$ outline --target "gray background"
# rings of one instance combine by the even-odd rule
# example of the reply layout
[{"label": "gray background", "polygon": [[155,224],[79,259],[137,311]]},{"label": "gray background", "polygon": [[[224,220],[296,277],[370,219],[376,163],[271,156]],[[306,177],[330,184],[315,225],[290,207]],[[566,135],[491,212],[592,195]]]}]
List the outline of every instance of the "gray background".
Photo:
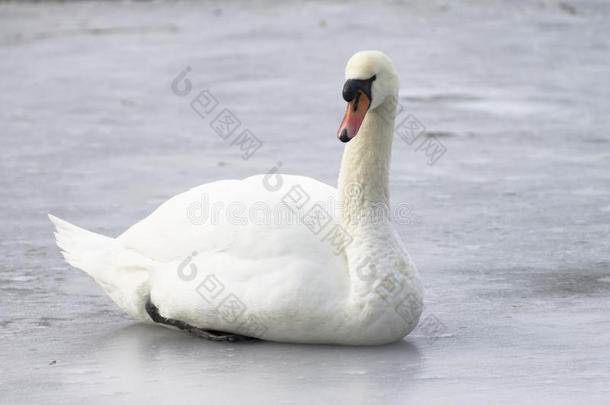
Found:
[{"label": "gray background", "polygon": [[[348,403],[606,403],[610,394],[610,279],[609,228],[610,222],[609,7],[604,1],[552,2],[351,2],[284,4],[279,2],[233,3],[159,2],[0,4],[0,402],[102,403],[111,399],[119,402],[296,403],[327,402]],[[382,49],[393,59],[401,78],[401,105],[427,128],[448,150],[436,164],[428,166],[425,154],[395,137],[391,178],[392,204],[409,204],[411,220],[400,225],[400,232],[423,277],[426,290],[424,324],[399,344],[374,348],[290,345],[267,343],[244,345],[215,344],[162,328],[137,324],[122,313],[87,275],[64,263],[54,243],[47,211],[96,232],[116,236],[173,195],[207,181],[263,173],[280,161],[286,173],[307,175],[335,185],[343,145],[334,137],[346,106],[340,95],[346,59],[359,49]],[[239,150],[222,139],[188,105],[196,91],[206,88],[265,144],[249,160],[243,160]],[[194,93],[180,98],[169,90],[172,79],[188,65]]]}]

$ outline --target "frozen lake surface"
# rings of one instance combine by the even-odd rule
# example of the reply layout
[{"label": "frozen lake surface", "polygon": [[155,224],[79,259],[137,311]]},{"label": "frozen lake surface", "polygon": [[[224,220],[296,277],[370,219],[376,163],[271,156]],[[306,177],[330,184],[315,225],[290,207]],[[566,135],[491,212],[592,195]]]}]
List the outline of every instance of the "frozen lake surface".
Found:
[{"label": "frozen lake surface", "polygon": [[[473,2],[311,3],[289,6],[274,2],[207,4],[181,2],[0,4],[0,299],[0,403],[57,403],[119,403],[183,401],[190,403],[461,403],[608,403],[610,392],[610,113],[609,69],[610,7],[604,1]],[[340,95],[346,59],[359,49],[382,49],[392,58],[401,77],[402,118],[412,114],[447,151],[431,166],[422,150],[395,137],[391,178],[391,203],[411,207],[400,232],[421,273],[426,290],[424,323],[401,343],[384,347],[366,348],[272,344],[215,344],[162,328],[137,324],[120,311],[92,280],[63,261],[53,239],[48,211],[95,232],[116,236],[173,195],[204,182],[263,173],[281,161],[284,172],[310,176],[335,185],[343,145],[334,136],[346,106]],[[247,161],[238,149],[222,139],[188,105],[196,91],[207,89],[264,143]],[[193,94],[180,98],[169,89],[172,80],[189,65]]]}]

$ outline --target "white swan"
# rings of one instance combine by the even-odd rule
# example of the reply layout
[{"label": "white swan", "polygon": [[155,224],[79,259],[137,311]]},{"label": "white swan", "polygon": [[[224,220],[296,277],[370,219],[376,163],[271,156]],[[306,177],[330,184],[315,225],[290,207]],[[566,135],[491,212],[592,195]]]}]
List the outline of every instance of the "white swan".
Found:
[{"label": "white swan", "polygon": [[[416,325],[422,311],[422,288],[417,271],[389,221],[388,173],[399,79],[389,58],[379,51],[360,51],[349,59],[345,72],[346,82],[342,93],[349,105],[337,136],[346,143],[337,189],[307,177],[272,174],[255,176],[240,180],[224,180],[202,185],[171,198],[146,218],[131,227],[116,239],[92,233],[49,215],[56,228],[57,243],[68,263],[89,273],[117,304],[136,319],[181,328],[208,339],[234,341],[249,337],[284,342],[372,345],[389,343],[404,338]],[[284,213],[296,212],[295,217],[273,215],[265,221],[251,219],[244,224],[243,211],[265,213],[265,206]],[[229,215],[216,215],[204,210],[209,208],[213,211],[223,207]],[[328,201],[340,201],[338,210],[329,209]]]}]

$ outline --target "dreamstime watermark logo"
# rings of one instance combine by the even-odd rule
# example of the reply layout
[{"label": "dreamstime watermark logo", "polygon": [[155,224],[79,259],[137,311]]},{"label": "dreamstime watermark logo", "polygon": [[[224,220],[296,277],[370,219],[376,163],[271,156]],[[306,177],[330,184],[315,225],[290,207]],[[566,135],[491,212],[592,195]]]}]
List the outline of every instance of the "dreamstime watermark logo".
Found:
[{"label": "dreamstime watermark logo", "polygon": [[[210,195],[206,193],[202,193],[199,199],[191,202],[186,208],[186,215],[190,223],[194,225],[216,225],[225,224],[241,226],[249,225],[266,226],[284,226],[303,223],[311,229],[316,234],[328,223],[342,212],[344,216],[348,215],[352,223],[378,225],[392,222],[403,225],[417,225],[421,223],[421,218],[415,214],[412,206],[407,203],[401,203],[390,209],[386,203],[376,203],[366,207],[355,207],[329,197],[326,201],[317,201],[311,206],[305,204],[309,201],[309,194],[299,185],[295,185],[275,204],[259,201],[248,203],[240,201],[227,202],[221,201],[212,201]],[[341,210],[346,205],[346,211]]]},{"label": "dreamstime watermark logo", "polygon": [[[330,207],[336,208],[337,204],[330,199],[327,206],[314,200],[301,184],[285,184],[285,180],[279,172],[280,163],[270,170],[262,179],[263,187],[270,192],[281,192],[281,203],[274,207],[263,204],[253,204],[249,206],[239,203],[227,205],[227,212],[221,209],[224,205],[209,204],[209,197],[205,195],[200,201],[194,202],[188,208],[187,215],[194,225],[201,225],[208,221],[213,224],[222,212],[229,213],[227,219],[229,223],[242,224],[249,223],[268,224],[270,219],[276,224],[295,224],[300,223],[323,242],[329,243],[335,255],[344,254],[347,247],[354,242],[354,237],[340,224],[334,223]],[[396,252],[391,261],[387,261],[388,255],[382,252],[379,257],[373,252],[354,263],[356,275],[361,281],[370,283],[373,291],[408,325],[412,325],[420,319],[423,305],[422,298],[412,284],[409,259],[401,247],[396,245],[397,241],[390,238],[386,243],[387,251]],[[237,295],[229,291],[217,275],[207,273],[195,288],[197,292],[206,302],[215,305],[215,312],[227,322],[238,324],[238,330],[245,335],[259,337],[263,335],[267,328],[264,322],[254,314],[248,315],[247,307]],[[421,319],[419,330],[423,331],[427,343],[433,344],[447,329],[440,319],[432,314]],[[342,188],[344,203],[352,218],[361,218],[348,210],[360,205],[365,198],[364,187],[358,183],[351,183]],[[193,260],[198,252],[194,252],[178,266],[177,273],[184,282],[194,282],[198,272]],[[385,210],[382,215],[365,215],[366,218],[379,218],[390,219]],[[272,208],[279,209],[274,216]],[[386,270],[388,266],[392,268],[391,273]]]},{"label": "dreamstime watermark logo", "polygon": [[[247,161],[256,151],[262,147],[263,142],[258,138],[247,128],[243,128],[238,131],[241,125],[241,121],[227,108],[219,108],[220,112],[216,109],[219,105],[218,98],[213,95],[208,89],[204,89],[195,97],[190,102],[191,109],[201,118],[205,120],[212,115],[215,110],[217,111],[214,118],[209,123],[209,125],[219,137],[238,149],[242,152],[242,158]],[[180,97],[185,97],[190,94],[193,88],[192,83],[186,76],[193,70],[188,65],[184,70],[179,73],[172,82],[171,87],[173,93]]]}]

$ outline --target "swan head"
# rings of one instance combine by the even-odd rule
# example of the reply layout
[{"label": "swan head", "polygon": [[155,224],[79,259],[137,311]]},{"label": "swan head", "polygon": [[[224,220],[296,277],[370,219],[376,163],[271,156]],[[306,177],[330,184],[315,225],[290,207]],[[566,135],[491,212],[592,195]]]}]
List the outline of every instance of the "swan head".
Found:
[{"label": "swan head", "polygon": [[356,135],[368,111],[376,109],[384,103],[388,97],[396,97],[398,93],[398,77],[391,61],[385,54],[379,51],[359,51],[348,60],[345,70],[345,83],[343,89],[343,97],[348,103],[346,113],[337,133],[337,137],[343,142],[348,142]]}]

